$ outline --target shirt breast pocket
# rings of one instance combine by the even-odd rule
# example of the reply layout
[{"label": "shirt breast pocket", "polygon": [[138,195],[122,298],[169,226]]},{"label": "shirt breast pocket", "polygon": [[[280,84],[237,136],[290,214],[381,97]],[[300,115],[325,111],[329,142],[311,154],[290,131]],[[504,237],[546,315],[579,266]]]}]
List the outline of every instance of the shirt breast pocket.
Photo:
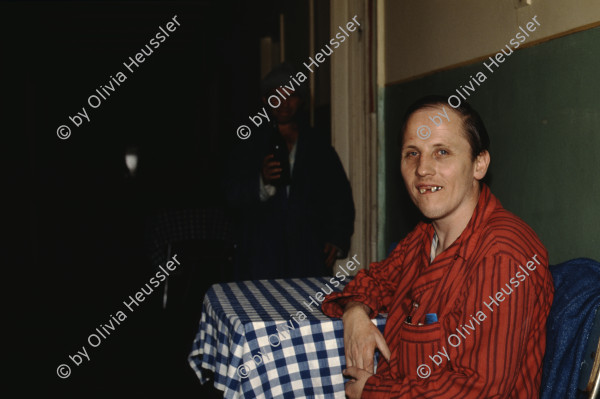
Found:
[{"label": "shirt breast pocket", "polygon": [[406,377],[417,379],[424,379],[440,371],[436,362],[439,362],[439,366],[447,362],[446,356],[441,344],[441,326],[439,322],[426,325],[415,325],[404,323],[401,328],[398,340],[397,352],[392,358],[390,364],[390,371],[394,374],[401,378]]}]

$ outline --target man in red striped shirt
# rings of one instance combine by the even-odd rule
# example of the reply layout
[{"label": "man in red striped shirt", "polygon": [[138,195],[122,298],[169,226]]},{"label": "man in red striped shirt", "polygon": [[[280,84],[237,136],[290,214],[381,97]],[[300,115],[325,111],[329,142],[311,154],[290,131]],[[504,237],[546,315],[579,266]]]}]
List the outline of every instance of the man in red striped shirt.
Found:
[{"label": "man in red striped shirt", "polygon": [[[539,396],[545,341],[545,325],[553,297],[553,284],[548,268],[547,252],[534,231],[522,220],[504,209],[482,180],[486,174],[490,161],[488,134],[477,112],[464,102],[455,109],[449,108],[444,97],[432,96],[418,101],[409,108],[402,129],[402,150],[401,171],[409,195],[428,221],[419,223],[384,261],[373,263],[368,270],[361,270],[342,292],[329,295],[322,304],[323,311],[331,317],[343,317],[346,366],[344,374],[351,379],[346,385],[346,394],[351,398],[531,398]],[[379,313],[389,313],[384,333],[380,333],[371,321]],[[381,354],[375,375],[373,356],[376,347]]]}]

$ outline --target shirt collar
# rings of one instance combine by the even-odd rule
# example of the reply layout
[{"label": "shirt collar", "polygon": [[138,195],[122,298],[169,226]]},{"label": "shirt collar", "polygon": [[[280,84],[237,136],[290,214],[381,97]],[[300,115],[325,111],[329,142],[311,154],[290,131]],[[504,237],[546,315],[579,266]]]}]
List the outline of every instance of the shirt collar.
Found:
[{"label": "shirt collar", "polygon": [[[470,237],[475,233],[481,230],[487,223],[494,211],[502,207],[500,202],[491,192],[489,188],[486,184],[482,183],[477,205],[476,206],[469,222],[461,234],[450,247],[460,246],[465,237]],[[433,248],[433,239],[435,232],[434,228],[431,222],[420,222],[419,227],[425,232],[424,237],[423,250],[431,260],[431,255],[435,253],[430,250],[427,254],[428,249]],[[463,257],[467,248],[462,248],[456,254]]]}]

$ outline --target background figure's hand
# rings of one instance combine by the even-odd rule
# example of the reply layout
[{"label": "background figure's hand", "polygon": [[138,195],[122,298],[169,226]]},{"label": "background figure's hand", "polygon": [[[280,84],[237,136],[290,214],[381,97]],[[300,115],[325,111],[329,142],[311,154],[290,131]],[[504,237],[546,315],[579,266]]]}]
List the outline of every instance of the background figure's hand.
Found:
[{"label": "background figure's hand", "polygon": [[344,348],[347,368],[354,366],[374,374],[374,351],[376,347],[380,350],[381,354],[389,361],[391,353],[383,336],[379,330],[371,321],[369,317],[370,308],[359,302],[351,302],[346,305],[343,316],[344,332]]},{"label": "background figure's hand", "polygon": [[282,168],[279,167],[280,163],[276,161],[269,160],[275,157],[273,153],[264,157],[261,173],[264,184],[271,184],[275,180],[279,179],[281,174]]},{"label": "background figure's hand", "polygon": [[343,371],[344,376],[352,378],[353,379],[346,383],[345,390],[346,395],[350,399],[360,399],[366,382],[373,373],[370,373],[367,371],[354,366],[350,367]]},{"label": "background figure's hand", "polygon": [[325,243],[324,253],[326,254],[325,264],[327,268],[332,268],[337,258],[338,248],[334,245],[330,243]]}]

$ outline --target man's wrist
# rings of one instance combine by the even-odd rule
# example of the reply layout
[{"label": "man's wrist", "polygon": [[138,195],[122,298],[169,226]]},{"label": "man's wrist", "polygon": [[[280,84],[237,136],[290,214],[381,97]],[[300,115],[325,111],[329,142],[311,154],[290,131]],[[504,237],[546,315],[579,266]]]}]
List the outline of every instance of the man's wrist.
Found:
[{"label": "man's wrist", "polygon": [[343,314],[345,315],[348,312],[356,308],[362,309],[368,317],[372,313],[372,309],[364,303],[356,301],[352,301],[350,302],[349,302],[345,305]]}]

